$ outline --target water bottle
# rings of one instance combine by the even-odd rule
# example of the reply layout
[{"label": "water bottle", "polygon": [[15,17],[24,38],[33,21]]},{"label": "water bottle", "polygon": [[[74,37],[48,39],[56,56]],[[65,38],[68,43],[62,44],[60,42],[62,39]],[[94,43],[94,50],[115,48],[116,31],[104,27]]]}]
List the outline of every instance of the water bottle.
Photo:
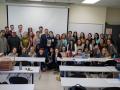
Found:
[{"label": "water bottle", "polygon": [[19,65],[19,70],[22,70],[22,62],[20,62]]}]

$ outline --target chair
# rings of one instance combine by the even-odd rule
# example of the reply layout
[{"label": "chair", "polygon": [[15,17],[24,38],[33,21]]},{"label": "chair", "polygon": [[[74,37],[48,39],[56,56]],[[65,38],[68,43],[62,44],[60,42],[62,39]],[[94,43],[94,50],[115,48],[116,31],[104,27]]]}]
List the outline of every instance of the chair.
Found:
[{"label": "chair", "polygon": [[28,80],[26,78],[22,77],[10,77],[9,81],[11,85],[12,84],[28,84]]},{"label": "chair", "polygon": [[71,74],[74,74],[69,77],[80,78],[86,78],[86,75],[83,73],[79,72],[75,72]]},{"label": "chair", "polygon": [[102,89],[103,90],[120,90],[120,88],[118,87],[110,87]]},{"label": "chair", "polygon": [[68,89],[70,90],[88,90],[86,88],[78,84],[74,86],[70,88]]},{"label": "chair", "polygon": [[16,61],[15,66],[19,66],[19,63],[21,62],[17,62]]},{"label": "chair", "polygon": [[111,73],[107,75],[107,78],[113,78],[113,74]]},{"label": "chair", "polygon": [[104,64],[104,66],[116,66],[117,62],[114,60],[108,60],[110,61],[106,61]]},{"label": "chair", "polygon": [[32,62],[26,61],[22,61],[22,66],[32,66],[31,63]]},{"label": "chair", "polygon": [[[22,61],[22,66],[32,66],[31,62],[27,61]],[[15,66],[19,66],[20,62],[16,62]]]}]

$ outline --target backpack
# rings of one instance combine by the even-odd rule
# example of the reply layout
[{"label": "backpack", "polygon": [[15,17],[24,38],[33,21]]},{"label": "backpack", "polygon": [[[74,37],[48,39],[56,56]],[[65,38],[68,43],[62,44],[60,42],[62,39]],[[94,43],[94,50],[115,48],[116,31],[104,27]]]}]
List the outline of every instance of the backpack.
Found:
[{"label": "backpack", "polygon": [[72,87],[68,89],[70,90],[86,90],[86,88],[78,84]]}]

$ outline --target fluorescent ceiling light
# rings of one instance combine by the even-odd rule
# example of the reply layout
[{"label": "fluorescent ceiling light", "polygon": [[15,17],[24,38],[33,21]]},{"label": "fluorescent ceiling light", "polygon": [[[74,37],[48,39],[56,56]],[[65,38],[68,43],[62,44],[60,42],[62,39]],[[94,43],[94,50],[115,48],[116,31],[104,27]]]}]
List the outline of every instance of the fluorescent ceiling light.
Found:
[{"label": "fluorescent ceiling light", "polygon": [[44,1],[42,0],[28,0],[31,1]]},{"label": "fluorescent ceiling light", "polygon": [[86,4],[94,4],[100,1],[101,0],[85,0],[81,3]]}]

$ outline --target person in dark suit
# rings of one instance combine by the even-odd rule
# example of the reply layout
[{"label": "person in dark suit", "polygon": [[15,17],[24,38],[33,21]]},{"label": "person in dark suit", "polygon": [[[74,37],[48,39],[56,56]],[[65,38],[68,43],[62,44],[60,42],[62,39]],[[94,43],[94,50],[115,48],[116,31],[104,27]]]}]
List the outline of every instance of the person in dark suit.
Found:
[{"label": "person in dark suit", "polygon": [[[44,49],[42,48],[40,48],[38,54],[37,52],[36,57],[41,57],[41,58],[45,57]],[[41,64],[41,69],[42,71],[46,71],[46,65],[43,61]],[[35,66],[39,65],[37,64],[39,63],[34,63]]]},{"label": "person in dark suit", "polygon": [[18,36],[17,36],[15,31],[13,31],[12,34],[12,36],[8,38],[8,43],[10,51],[12,51],[13,47],[14,49],[15,47],[20,55],[20,40]]},{"label": "person in dark suit", "polygon": [[120,33],[119,33],[117,41],[117,47],[118,55],[120,58]]},{"label": "person in dark suit", "polygon": [[48,29],[45,29],[45,34],[41,35],[40,44],[40,48],[44,48],[45,50],[45,57],[48,57],[48,54],[51,44],[50,36],[48,32]]}]

